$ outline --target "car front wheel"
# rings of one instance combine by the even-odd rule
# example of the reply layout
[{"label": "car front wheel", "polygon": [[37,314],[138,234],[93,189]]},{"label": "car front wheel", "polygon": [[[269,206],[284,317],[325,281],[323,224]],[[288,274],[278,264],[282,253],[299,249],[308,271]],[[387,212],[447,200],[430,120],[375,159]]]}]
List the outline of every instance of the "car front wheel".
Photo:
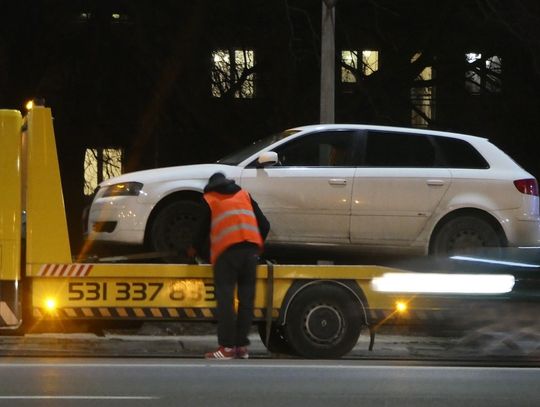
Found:
[{"label": "car front wheel", "polygon": [[186,250],[192,243],[195,232],[199,225],[202,207],[200,203],[189,201],[173,201],[162,208],[157,214],[152,223],[149,235],[149,243],[152,250],[164,253],[163,260],[168,263],[184,263],[190,260],[186,254]]}]

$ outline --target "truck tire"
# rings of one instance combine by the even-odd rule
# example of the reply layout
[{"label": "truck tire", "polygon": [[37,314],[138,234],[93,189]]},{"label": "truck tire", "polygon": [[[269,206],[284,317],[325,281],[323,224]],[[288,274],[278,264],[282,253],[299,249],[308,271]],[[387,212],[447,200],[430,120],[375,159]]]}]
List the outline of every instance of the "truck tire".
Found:
[{"label": "truck tire", "polygon": [[258,330],[261,340],[268,350],[273,353],[282,354],[293,355],[295,354],[287,340],[282,326],[277,325],[276,323],[272,323],[270,330],[268,345],[266,342],[266,323],[262,322],[258,324]]},{"label": "truck tire", "polygon": [[317,284],[301,291],[293,300],[289,309],[285,325],[285,331],[287,340],[294,352],[302,357],[313,358],[338,358],[350,352],[357,343],[363,323],[362,316],[362,304],[345,289],[331,284]]},{"label": "truck tire", "polygon": [[152,223],[149,235],[149,243],[152,250],[159,252],[173,252],[173,254],[162,258],[165,263],[186,263],[190,261],[186,254],[186,250],[192,243],[194,234],[199,225],[202,207],[199,203],[191,201],[172,201],[161,209],[157,214]]},{"label": "truck tire", "polygon": [[438,256],[448,256],[460,254],[487,254],[494,254],[503,244],[502,240],[494,227],[486,220],[476,216],[469,215],[457,217],[448,221],[437,230],[433,238],[430,247],[430,254]]}]

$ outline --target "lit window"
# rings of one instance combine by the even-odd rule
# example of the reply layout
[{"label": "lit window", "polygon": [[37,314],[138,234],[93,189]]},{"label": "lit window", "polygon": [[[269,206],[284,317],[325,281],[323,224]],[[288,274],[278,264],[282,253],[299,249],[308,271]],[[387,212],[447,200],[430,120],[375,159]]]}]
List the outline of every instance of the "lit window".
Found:
[{"label": "lit window", "polygon": [[[411,113],[411,124],[416,127],[428,127],[433,118],[434,108],[434,88],[431,83],[433,79],[433,68],[430,66],[426,66],[415,79],[413,87],[411,88],[410,95],[412,108]],[[421,53],[416,53],[411,60],[411,63],[416,62],[421,55]]]},{"label": "lit window", "polygon": [[482,58],[482,54],[480,53],[466,53],[466,55],[465,56],[468,63],[474,63]]},{"label": "lit window", "polygon": [[92,195],[100,182],[109,178],[116,176],[121,175],[122,171],[122,150],[113,148],[105,148],[101,149],[86,149],[84,163],[84,195]]},{"label": "lit window", "polygon": [[371,50],[363,50],[362,53],[362,68],[364,75],[368,76],[377,71],[379,66],[379,52]]},{"label": "lit window", "polygon": [[88,12],[81,12],[79,15],[79,20],[83,21],[87,21],[91,19],[92,17],[92,13]]},{"label": "lit window", "polygon": [[487,91],[493,93],[500,93],[502,86],[501,82],[502,66],[502,59],[498,56],[491,56],[485,61],[486,69],[485,82],[485,86]]},{"label": "lit window", "polygon": [[112,13],[111,14],[111,19],[113,23],[125,23],[129,21],[129,15],[125,13],[118,12],[114,12]]},{"label": "lit window", "polygon": [[358,61],[358,56],[357,52],[353,51],[342,51],[342,56],[341,79],[343,83],[356,83],[356,78],[353,72],[357,71]]},{"label": "lit window", "polygon": [[255,76],[253,72],[255,64],[254,51],[243,49],[220,49],[212,52],[212,72],[211,76],[212,84],[212,96],[217,97],[223,97],[232,92],[235,98],[252,98],[255,94]]},{"label": "lit window", "polygon": [[[472,94],[479,94],[481,89],[481,77],[479,69],[471,69],[466,72],[465,77],[466,81],[465,82],[466,89]],[[481,60],[483,54],[475,53],[468,53],[465,55],[467,63],[472,64],[476,64],[478,60]]]},{"label": "lit window", "polygon": [[471,53],[465,53],[466,62],[472,66],[465,72],[465,88],[470,94],[477,95],[487,92],[488,93],[500,93],[502,88],[501,78],[502,70],[502,61],[501,57],[496,55],[484,58],[481,53]]},{"label": "lit window", "polygon": [[[357,83],[357,75],[361,74],[364,76],[368,76],[377,71],[378,69],[379,52],[371,50],[356,51],[350,50],[345,50],[341,52],[341,83]],[[361,55],[361,67],[358,63],[360,53]]]}]

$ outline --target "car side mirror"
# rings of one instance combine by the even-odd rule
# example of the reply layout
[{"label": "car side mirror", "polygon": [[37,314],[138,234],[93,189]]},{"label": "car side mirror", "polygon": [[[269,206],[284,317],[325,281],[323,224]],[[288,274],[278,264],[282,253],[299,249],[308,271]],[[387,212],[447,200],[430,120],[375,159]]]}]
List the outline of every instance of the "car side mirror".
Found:
[{"label": "car side mirror", "polygon": [[261,168],[270,166],[275,165],[278,163],[278,155],[276,152],[272,151],[268,151],[260,154],[257,161],[258,163],[258,167]]}]

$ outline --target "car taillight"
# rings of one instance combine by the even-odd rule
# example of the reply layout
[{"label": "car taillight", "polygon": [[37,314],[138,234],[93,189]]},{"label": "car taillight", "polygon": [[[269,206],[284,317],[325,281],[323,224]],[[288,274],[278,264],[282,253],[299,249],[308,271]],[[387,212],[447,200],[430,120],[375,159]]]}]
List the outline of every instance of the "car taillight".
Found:
[{"label": "car taillight", "polygon": [[538,186],[537,182],[535,178],[530,178],[528,179],[524,179],[516,180],[515,179],[514,184],[519,191],[524,194],[538,196],[539,194]]}]

